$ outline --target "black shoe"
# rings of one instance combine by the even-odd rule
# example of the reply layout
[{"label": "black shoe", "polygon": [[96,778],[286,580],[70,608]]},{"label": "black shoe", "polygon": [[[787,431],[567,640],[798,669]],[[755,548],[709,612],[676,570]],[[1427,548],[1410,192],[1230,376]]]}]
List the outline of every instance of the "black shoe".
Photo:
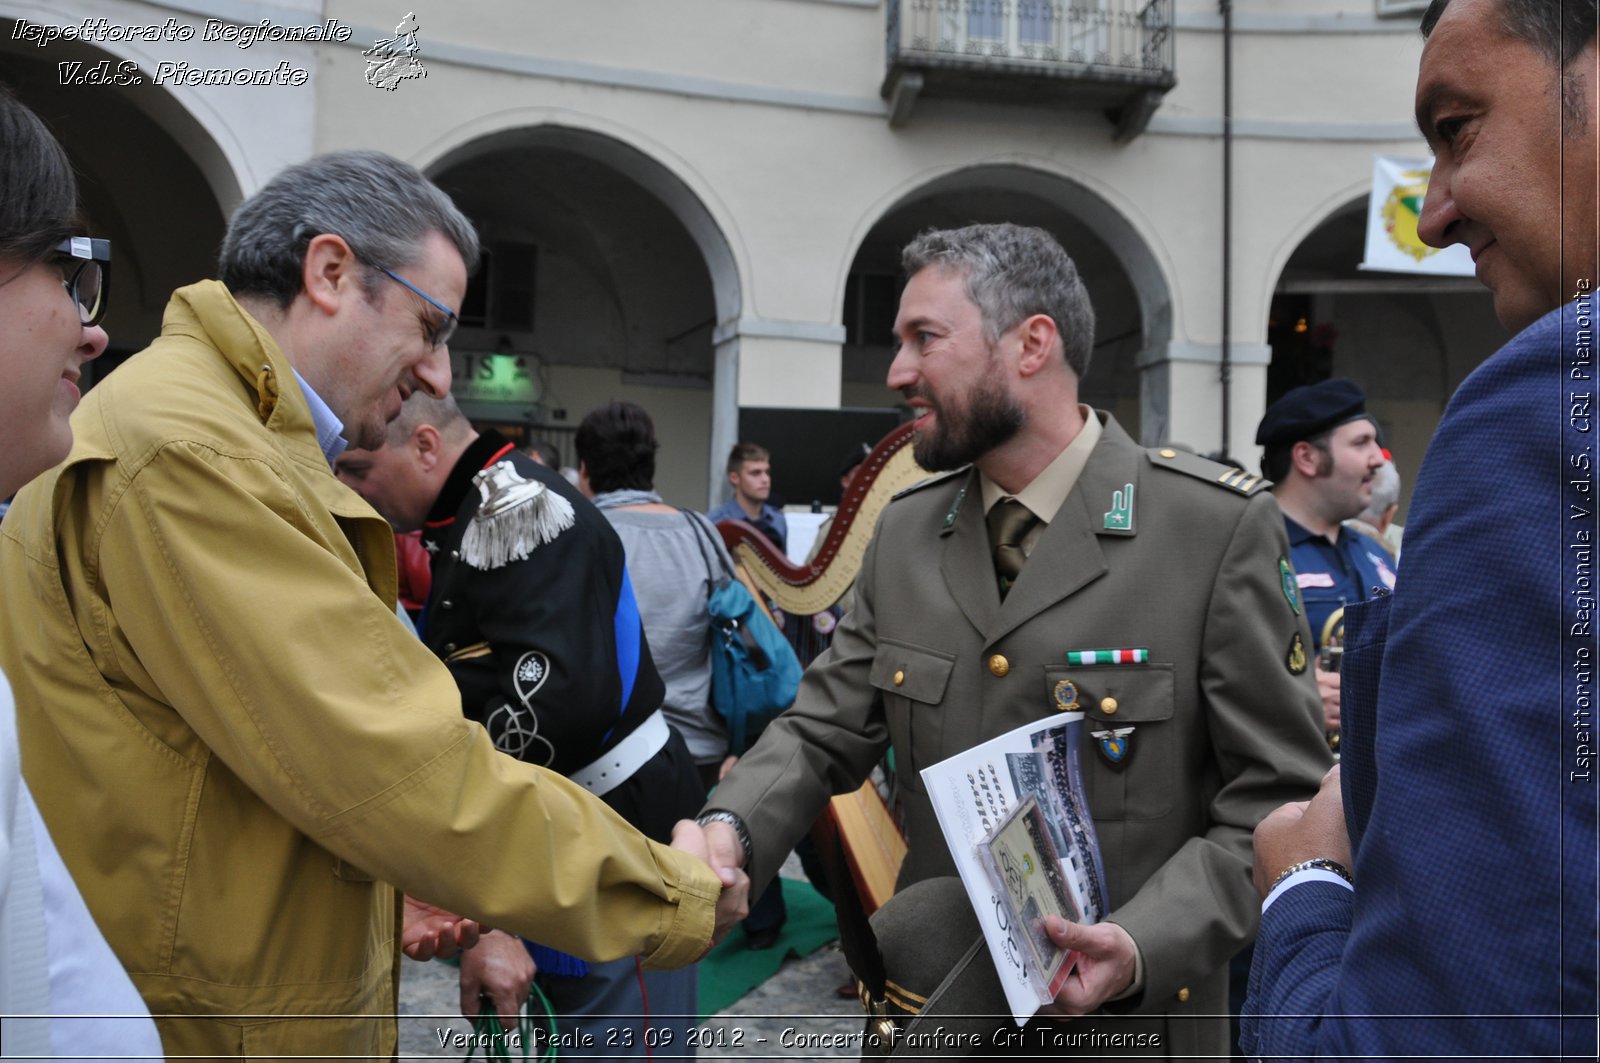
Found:
[{"label": "black shoe", "polygon": [[764,950],[772,948],[776,943],[781,934],[781,927],[772,927],[753,931],[746,930],[746,947],[751,950]]}]

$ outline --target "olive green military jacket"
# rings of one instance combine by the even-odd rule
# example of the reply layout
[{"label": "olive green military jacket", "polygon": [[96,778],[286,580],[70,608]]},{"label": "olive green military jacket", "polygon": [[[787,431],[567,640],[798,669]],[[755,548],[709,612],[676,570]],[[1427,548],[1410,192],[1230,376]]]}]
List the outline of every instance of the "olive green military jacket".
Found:
[{"label": "olive green military jacket", "polygon": [[[901,493],[884,511],[856,583],[856,606],[836,630],[831,649],[807,671],[797,700],[723,782],[709,804],[742,815],[753,837],[752,881],[764,885],[831,795],[853,790],[892,743],[909,847],[899,885],[956,872],[918,772],[929,765],[1058,709],[1052,693],[1061,679],[1072,679],[1089,730],[1132,727],[1122,771],[1113,770],[1086,740],[1082,771],[1104,858],[1112,913],[1140,947],[1144,991],[1112,1007],[1123,1012],[1172,1014],[1151,1024],[1169,1055],[1226,1050],[1226,963],[1253,935],[1260,906],[1251,881],[1251,832],[1258,821],[1282,802],[1310,798],[1331,761],[1321,730],[1319,700],[1307,664],[1309,637],[1294,588],[1281,512],[1257,479],[1178,451],[1141,449],[1104,413],[1105,429],[1078,482],[1038,541],[1003,604],[994,574],[976,469],[939,477]],[[1148,649],[1146,664],[1072,666],[1068,650]],[[1180,1021],[1177,1017],[1219,1013],[1220,1020]]]},{"label": "olive green military jacket", "polygon": [[0,663],[14,686],[24,772],[64,860],[102,931],[157,1017],[167,1054],[213,1057],[388,1057],[394,1052],[398,957],[396,886],[437,904],[595,960],[641,953],[663,967],[694,961],[710,941],[720,884],[703,862],[650,841],[574,782],[498,753],[482,727],[463,718],[453,676],[396,618],[393,530],[333,475],[317,441],[310,411],[283,352],[218,282],[201,282],[174,294],[158,340],[91,391],[73,420],[77,440],[67,461],[23,490],[0,529]]}]

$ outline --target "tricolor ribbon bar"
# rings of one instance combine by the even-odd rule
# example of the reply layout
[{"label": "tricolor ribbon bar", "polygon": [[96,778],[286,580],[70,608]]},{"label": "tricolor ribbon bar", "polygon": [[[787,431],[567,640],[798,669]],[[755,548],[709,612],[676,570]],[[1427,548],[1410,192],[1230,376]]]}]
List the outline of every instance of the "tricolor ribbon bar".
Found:
[{"label": "tricolor ribbon bar", "polygon": [[1128,648],[1124,649],[1099,649],[1067,651],[1066,656],[1069,665],[1137,664],[1149,662],[1149,651],[1145,648]]}]

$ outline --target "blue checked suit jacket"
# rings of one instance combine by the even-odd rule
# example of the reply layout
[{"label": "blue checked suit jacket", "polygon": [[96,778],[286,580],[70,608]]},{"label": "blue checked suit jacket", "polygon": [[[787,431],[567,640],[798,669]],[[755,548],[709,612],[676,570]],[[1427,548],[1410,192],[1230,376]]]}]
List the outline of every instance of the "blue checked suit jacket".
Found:
[{"label": "blue checked suit jacket", "polygon": [[1242,1047],[1253,1058],[1348,1055],[1364,1058],[1595,1055],[1597,971],[1595,691],[1595,491],[1600,428],[1588,406],[1596,388],[1589,309],[1581,298],[1535,323],[1474,372],[1454,396],[1425,458],[1408,521],[1403,567],[1394,593],[1347,612],[1343,680],[1342,785],[1357,891],[1326,883],[1303,883],[1282,894],[1262,917],[1242,1026]]}]

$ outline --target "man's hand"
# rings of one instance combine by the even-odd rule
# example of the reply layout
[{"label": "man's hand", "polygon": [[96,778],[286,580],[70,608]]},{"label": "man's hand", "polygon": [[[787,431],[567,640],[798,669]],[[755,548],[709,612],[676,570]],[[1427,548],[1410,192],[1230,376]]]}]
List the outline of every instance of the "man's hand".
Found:
[{"label": "man's hand", "polygon": [[1090,1013],[1131,986],[1136,971],[1137,948],[1131,936],[1118,924],[1110,922],[1087,925],[1070,922],[1057,916],[1048,916],[1044,923],[1047,934],[1056,945],[1079,952],[1074,968],[1053,1003],[1042,1008],[1040,1014],[1070,1019]]},{"label": "man's hand", "polygon": [[408,895],[404,898],[402,937],[402,949],[405,955],[414,960],[424,961],[436,958],[449,958],[461,950],[470,949],[476,944],[483,929],[477,922],[415,899]]},{"label": "man's hand", "polygon": [[1345,822],[1338,764],[1325,775],[1318,793],[1311,801],[1289,803],[1273,811],[1258,824],[1254,834],[1253,876],[1258,893],[1265,898],[1278,878],[1287,868],[1313,858],[1331,859],[1348,869],[1352,864],[1349,837]]},{"label": "man's hand", "polygon": [[481,995],[487,995],[499,1017],[502,1028],[508,1030],[515,1028],[537,969],[522,942],[512,935],[499,931],[488,931],[482,935],[476,946],[461,955],[459,980],[461,1012],[465,1018],[475,1021],[479,1015]]},{"label": "man's hand", "polygon": [[704,827],[692,820],[681,820],[673,828],[672,847],[693,855],[705,862],[717,875],[723,886],[716,909],[715,927],[711,945],[715,946],[740,922],[748,915],[749,878],[742,869],[742,848],[733,829],[726,823],[713,823]]},{"label": "man's hand", "polygon": [[1320,656],[1315,671],[1317,685],[1324,712],[1325,732],[1337,732],[1340,728],[1341,673],[1337,671],[1326,671],[1320,667]]}]

